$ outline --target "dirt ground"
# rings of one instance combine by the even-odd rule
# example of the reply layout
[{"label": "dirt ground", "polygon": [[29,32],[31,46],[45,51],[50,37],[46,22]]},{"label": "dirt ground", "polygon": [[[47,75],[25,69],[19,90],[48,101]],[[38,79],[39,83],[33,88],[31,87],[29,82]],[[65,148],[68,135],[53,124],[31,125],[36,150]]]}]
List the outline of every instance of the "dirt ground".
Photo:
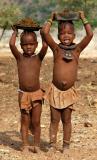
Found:
[{"label": "dirt ground", "polygon": [[[60,122],[57,142],[58,146],[58,150],[54,153],[48,153],[49,135],[49,127],[50,117],[49,108],[48,104],[44,103],[42,112],[41,121],[41,154],[30,153],[26,155],[22,154],[19,149],[21,145],[20,126],[20,115],[17,98],[18,81],[16,63],[13,57],[1,55],[0,58],[0,160],[57,160],[97,160],[97,60],[91,59],[80,59],[79,61],[78,78],[76,83],[76,87],[79,93],[79,100],[76,105],[76,111],[72,115],[72,133],[70,149],[68,154],[61,153],[62,145],[62,126]],[[50,81],[52,77],[52,57],[45,59],[42,66],[41,74],[41,78],[40,78],[43,88],[47,88]],[[33,140],[33,137],[29,136],[30,144]]]}]

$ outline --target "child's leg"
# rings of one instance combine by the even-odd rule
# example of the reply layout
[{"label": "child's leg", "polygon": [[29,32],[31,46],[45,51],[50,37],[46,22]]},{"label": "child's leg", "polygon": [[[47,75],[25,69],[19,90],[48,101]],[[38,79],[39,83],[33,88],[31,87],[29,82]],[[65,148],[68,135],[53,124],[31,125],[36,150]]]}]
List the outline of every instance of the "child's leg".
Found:
[{"label": "child's leg", "polygon": [[22,136],[23,146],[28,146],[29,145],[28,138],[28,131],[29,127],[30,117],[28,113],[27,114],[25,110],[21,110],[21,134]]},{"label": "child's leg", "polygon": [[63,124],[63,148],[69,148],[70,141],[71,135],[72,126],[71,123],[71,116],[72,110],[71,109],[67,107],[68,108],[63,109],[61,115],[62,122]]},{"label": "child's leg", "polygon": [[42,105],[41,101],[35,101],[34,104],[32,111],[32,122],[34,133],[34,146],[38,146],[39,148],[40,144],[40,135],[41,131],[40,122],[41,113],[42,109]]},{"label": "child's leg", "polygon": [[55,108],[51,106],[50,108],[51,116],[50,130],[50,141],[51,147],[55,146],[56,144],[57,136],[58,126],[61,116],[60,110],[56,109]]},{"label": "child's leg", "polygon": [[30,112],[30,119],[29,126],[29,130],[30,134],[34,135],[34,131],[32,123],[32,112]]}]

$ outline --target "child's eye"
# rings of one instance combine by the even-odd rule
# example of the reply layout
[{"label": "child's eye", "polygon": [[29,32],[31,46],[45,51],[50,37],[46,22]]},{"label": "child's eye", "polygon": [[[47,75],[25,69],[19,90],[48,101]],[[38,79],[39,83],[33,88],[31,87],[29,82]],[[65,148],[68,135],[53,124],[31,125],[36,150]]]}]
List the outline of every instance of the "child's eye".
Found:
[{"label": "child's eye", "polygon": [[23,46],[26,46],[26,44],[23,44]]},{"label": "child's eye", "polygon": [[59,35],[65,34],[61,32],[60,33]]},{"label": "child's eye", "polygon": [[72,34],[70,31],[68,34]]}]

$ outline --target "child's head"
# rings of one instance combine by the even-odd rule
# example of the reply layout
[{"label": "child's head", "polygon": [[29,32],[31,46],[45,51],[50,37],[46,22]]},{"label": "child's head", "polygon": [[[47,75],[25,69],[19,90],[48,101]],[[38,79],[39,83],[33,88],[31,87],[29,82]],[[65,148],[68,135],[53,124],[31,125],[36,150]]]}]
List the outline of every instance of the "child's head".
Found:
[{"label": "child's head", "polygon": [[28,31],[24,31],[21,33],[20,40],[20,44],[22,49],[24,53],[25,54],[29,56],[33,55],[35,51],[35,49],[36,49],[38,44],[37,40],[37,36],[36,36],[35,32]]},{"label": "child's head", "polygon": [[58,38],[62,44],[67,46],[71,44],[72,44],[75,37],[74,29],[74,25],[72,21],[67,21],[63,22],[65,21],[60,21],[58,25]]}]

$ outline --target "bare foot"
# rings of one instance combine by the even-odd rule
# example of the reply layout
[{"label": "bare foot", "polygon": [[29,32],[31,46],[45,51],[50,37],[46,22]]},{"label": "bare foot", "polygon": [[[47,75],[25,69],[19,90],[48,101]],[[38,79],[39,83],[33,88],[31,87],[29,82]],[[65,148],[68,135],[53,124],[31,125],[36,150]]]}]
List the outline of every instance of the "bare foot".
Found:
[{"label": "bare foot", "polygon": [[21,147],[20,150],[24,153],[28,153],[29,151],[29,146],[25,145]]},{"label": "bare foot", "polygon": [[69,153],[69,149],[70,145],[66,143],[65,144],[64,142],[63,147],[62,153]]},{"label": "bare foot", "polygon": [[54,147],[50,147],[48,152],[51,153],[52,153],[56,152],[56,148]]},{"label": "bare foot", "polygon": [[31,152],[36,153],[40,153],[41,151],[39,146],[30,146],[29,149]]},{"label": "bare foot", "polygon": [[70,152],[69,145],[65,146],[67,147],[63,147],[62,152],[64,154],[69,156],[70,154]]},{"label": "bare foot", "polygon": [[29,151],[33,152],[34,154],[34,146],[29,146]]},{"label": "bare foot", "polygon": [[38,153],[38,155],[41,151],[39,146],[34,146],[34,153]]},{"label": "bare foot", "polygon": [[48,153],[49,151],[49,153],[53,153],[57,151],[57,148],[55,142],[54,144],[50,144],[49,149]]}]

